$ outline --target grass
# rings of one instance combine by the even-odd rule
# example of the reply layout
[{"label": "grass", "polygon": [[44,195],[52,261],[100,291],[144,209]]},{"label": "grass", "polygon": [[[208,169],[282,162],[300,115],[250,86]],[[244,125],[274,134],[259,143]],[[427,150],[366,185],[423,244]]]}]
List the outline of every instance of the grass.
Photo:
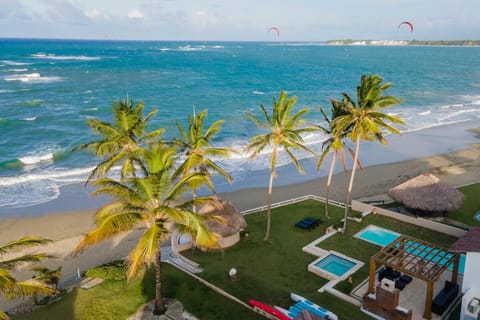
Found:
[{"label": "grass", "polygon": [[[324,204],[312,200],[276,209],[272,210],[272,243],[268,244],[263,241],[266,216],[263,212],[246,216],[248,227],[248,237],[244,237],[240,243],[222,253],[203,253],[198,251],[186,253],[187,257],[200,263],[205,270],[202,277],[245,301],[251,298],[270,304],[285,307],[293,305],[288,293],[294,292],[306,297],[339,315],[340,319],[370,319],[357,308],[327,293],[317,293],[318,289],[328,281],[309,272],[306,266],[317,257],[301,252],[302,247],[322,235],[326,227],[339,221],[343,216],[343,209],[335,207],[330,208],[330,220],[324,217]],[[367,224],[374,224],[441,245],[447,246],[454,242],[456,238],[377,215],[369,215],[360,224],[349,220],[346,234],[338,234],[321,243],[320,247],[340,252],[365,262],[364,266],[352,276],[353,288],[368,277],[369,258],[381,248],[352,236]],[[319,217],[324,220],[319,228],[311,232],[295,228],[294,223],[308,216]],[[238,280],[232,282],[224,276],[232,266],[236,268],[240,275]],[[337,285],[339,290],[349,291],[352,285],[344,282]]]},{"label": "grass", "polygon": [[[134,314],[140,306],[154,298],[154,286],[155,282],[153,272],[146,272],[130,283],[123,280],[106,280],[99,285],[88,290],[78,288],[69,293],[64,295],[63,299],[56,303],[42,307],[30,313],[12,317],[16,320],[63,320],[67,319],[84,320],[107,320],[126,319]],[[163,288],[165,297],[175,297],[183,303],[184,308],[201,319],[222,319],[241,320],[246,319],[259,320],[264,318],[210,290],[174,267],[167,264],[162,264]]]},{"label": "grass", "polygon": [[[324,218],[324,204],[313,200],[302,202],[272,210],[272,229],[271,244],[263,241],[266,219],[265,213],[250,214],[246,218],[248,225],[246,233],[237,245],[222,252],[211,252],[191,251],[184,253],[187,257],[200,263],[205,271],[199,275],[244,301],[253,298],[268,304],[277,305],[287,308],[294,303],[289,296],[290,292],[295,292],[336,313],[340,319],[371,319],[357,308],[327,293],[316,292],[328,281],[307,271],[307,267],[316,257],[303,252],[301,248],[323,234],[327,226],[338,223],[343,216],[343,208],[329,207],[330,218]],[[108,280],[96,287],[89,290],[77,289],[66,295],[61,301],[25,315],[12,318],[25,320],[36,319],[124,319],[133,314],[144,303],[154,298],[154,277],[148,272],[132,282]],[[164,264],[162,270],[164,293],[166,297],[175,297],[182,301],[186,309],[201,319],[261,319],[263,318],[210,290],[171,266]],[[365,266],[355,273],[352,277],[354,287],[368,277],[369,258],[381,248],[352,236],[370,223],[447,247],[456,240],[452,237],[370,213],[360,224],[349,220],[346,233],[336,235],[321,243],[322,248],[337,251],[365,262]],[[307,216],[321,218],[323,223],[314,231],[307,231],[293,227],[295,223]],[[239,277],[233,281],[226,275],[231,267],[238,269]],[[346,292],[350,291],[352,285],[345,281],[337,284],[337,289]]]},{"label": "grass", "polygon": [[473,184],[468,186],[462,187],[457,190],[461,191],[464,195],[464,202],[462,206],[457,210],[450,211],[448,215],[449,218],[471,226],[480,226],[480,221],[478,221],[474,218],[475,214],[480,212],[480,200],[478,196],[480,193],[480,184]]}]

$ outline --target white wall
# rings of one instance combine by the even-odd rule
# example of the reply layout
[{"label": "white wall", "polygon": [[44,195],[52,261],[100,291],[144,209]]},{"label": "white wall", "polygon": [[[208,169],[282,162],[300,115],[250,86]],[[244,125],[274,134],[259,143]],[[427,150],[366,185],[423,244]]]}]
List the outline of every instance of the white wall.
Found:
[{"label": "white wall", "polygon": [[477,292],[480,292],[480,279],[479,275],[480,265],[480,253],[474,252],[467,252],[466,257],[462,291],[465,292],[470,288]]}]

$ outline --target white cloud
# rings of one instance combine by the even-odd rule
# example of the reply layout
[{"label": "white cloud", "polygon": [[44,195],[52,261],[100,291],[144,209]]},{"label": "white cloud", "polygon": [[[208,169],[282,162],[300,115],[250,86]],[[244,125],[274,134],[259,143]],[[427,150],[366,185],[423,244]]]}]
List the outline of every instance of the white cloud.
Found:
[{"label": "white cloud", "polygon": [[145,18],[144,13],[137,9],[134,9],[128,12],[128,18],[133,19],[143,19]]},{"label": "white cloud", "polygon": [[97,9],[95,8],[91,10],[85,10],[84,13],[86,17],[93,19],[97,18],[101,16],[101,12]]},{"label": "white cloud", "polygon": [[192,19],[193,24],[199,26],[204,27],[213,26],[218,24],[221,18],[217,15],[203,10],[198,10],[192,14],[191,21]]}]

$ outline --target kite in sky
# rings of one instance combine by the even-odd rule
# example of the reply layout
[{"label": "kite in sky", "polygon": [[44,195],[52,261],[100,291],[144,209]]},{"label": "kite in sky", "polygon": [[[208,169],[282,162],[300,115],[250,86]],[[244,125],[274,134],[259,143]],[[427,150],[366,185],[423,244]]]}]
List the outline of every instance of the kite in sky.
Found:
[{"label": "kite in sky", "polygon": [[397,28],[399,29],[402,25],[407,25],[410,29],[411,32],[413,32],[414,28],[413,24],[411,22],[407,21],[404,21],[400,23]]},{"label": "kite in sky", "polygon": [[280,34],[279,28],[277,26],[273,26],[269,28],[267,32],[273,31],[272,30],[276,32],[278,38]]}]

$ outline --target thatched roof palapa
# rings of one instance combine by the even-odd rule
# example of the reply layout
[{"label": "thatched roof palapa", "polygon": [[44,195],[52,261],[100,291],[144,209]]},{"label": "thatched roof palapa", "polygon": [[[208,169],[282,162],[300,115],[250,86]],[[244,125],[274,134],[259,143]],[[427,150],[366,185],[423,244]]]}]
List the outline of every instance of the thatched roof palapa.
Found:
[{"label": "thatched roof palapa", "polygon": [[225,224],[217,220],[207,220],[206,223],[209,230],[223,237],[227,237],[236,233],[247,226],[245,219],[241,213],[230,203],[224,200],[214,200],[209,202],[202,207],[198,213],[202,215],[206,215],[219,216],[225,220]]},{"label": "thatched roof palapa", "polygon": [[463,194],[454,188],[442,182],[435,176],[429,173],[425,173],[409,180],[389,190],[388,195],[394,200],[401,203],[410,208],[425,211],[437,212],[448,211],[460,208],[464,199]]}]

